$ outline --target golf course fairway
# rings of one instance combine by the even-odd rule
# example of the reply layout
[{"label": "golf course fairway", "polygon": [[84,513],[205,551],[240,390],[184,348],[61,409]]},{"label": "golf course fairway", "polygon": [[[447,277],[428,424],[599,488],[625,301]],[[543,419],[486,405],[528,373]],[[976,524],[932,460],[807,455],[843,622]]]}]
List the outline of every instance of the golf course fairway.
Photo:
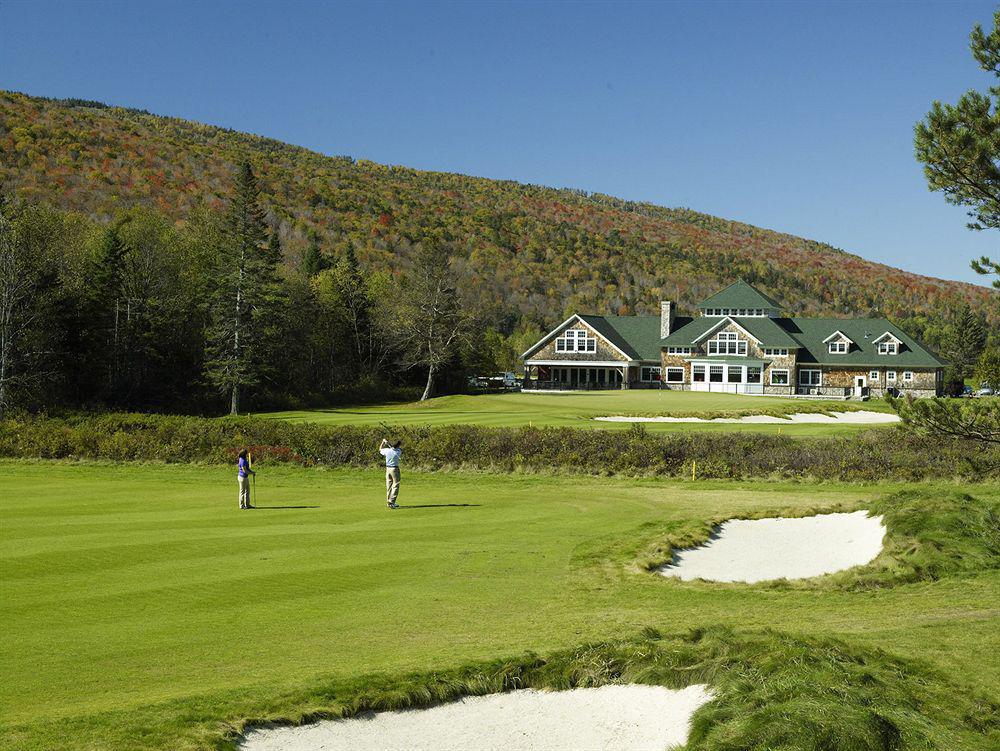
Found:
[{"label": "golf course fairway", "polygon": [[[525,426],[529,425],[614,430],[629,429],[630,423],[594,419],[611,416],[729,418],[753,415],[786,415],[805,412],[877,411],[891,412],[883,401],[853,402],[739,395],[717,393],[638,389],[636,390],[551,393],[519,393],[443,396],[421,402],[399,403],[265,413],[260,416],[337,425],[390,425],[423,426],[463,424],[499,427]],[[712,431],[717,432],[748,431],[804,436],[847,434],[880,426],[872,424],[812,424],[787,421],[783,424],[681,423],[648,422],[643,426],[650,431]]]},{"label": "golf course fairway", "polygon": [[[674,582],[636,567],[635,556],[668,528],[732,517],[863,509],[871,499],[906,487],[795,483],[741,483],[404,472],[399,511],[385,509],[381,472],[265,467],[257,477],[257,511],[237,512],[235,475],[229,467],[0,461],[3,624],[0,747],[17,749],[212,748],[229,721],[302,712],[309,690],[341,680],[458,668],[468,663],[534,652],[541,654],[656,628],[666,634],[715,625],[838,638],[925,664],[969,692],[1000,696],[998,612],[1000,574],[995,570],[859,591]],[[994,503],[1000,496],[1000,486],[980,484],[968,492]],[[921,484],[919,492],[934,494],[937,486]]]}]

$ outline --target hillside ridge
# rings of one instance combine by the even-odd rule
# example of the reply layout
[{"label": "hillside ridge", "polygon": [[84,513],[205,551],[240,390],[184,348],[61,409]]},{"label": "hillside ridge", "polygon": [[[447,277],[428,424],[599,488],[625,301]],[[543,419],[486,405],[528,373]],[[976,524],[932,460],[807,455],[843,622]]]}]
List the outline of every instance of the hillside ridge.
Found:
[{"label": "hillside ridge", "polygon": [[660,299],[673,299],[683,310],[740,276],[783,302],[791,314],[889,316],[920,336],[931,319],[966,303],[994,317],[989,288],[937,278],[882,265],[828,244],[683,208],[670,208],[586,191],[411,168],[325,154],[267,137],[169,116],[79,99],[46,99],[13,92],[0,92],[0,183],[26,200],[44,202],[106,222],[130,204],[147,205],[182,223],[199,205],[223,206],[235,164],[249,158],[259,173],[270,225],[280,233],[289,266],[294,268],[310,243],[335,258],[352,245],[364,266],[404,269],[412,246],[428,235],[449,243],[468,279],[473,297],[499,319],[523,318],[545,326],[578,309],[613,314],[655,313]]}]

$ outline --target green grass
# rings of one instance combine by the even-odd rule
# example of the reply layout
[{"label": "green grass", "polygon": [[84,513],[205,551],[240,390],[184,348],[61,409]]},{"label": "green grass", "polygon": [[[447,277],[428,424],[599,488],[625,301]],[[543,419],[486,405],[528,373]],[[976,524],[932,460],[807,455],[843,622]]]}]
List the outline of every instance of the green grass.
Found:
[{"label": "green grass", "polygon": [[[888,406],[879,399],[863,403],[826,400],[816,400],[661,390],[634,390],[561,393],[519,393],[484,395],[452,395],[420,402],[266,413],[261,416],[338,425],[369,425],[383,423],[396,426],[467,424],[490,426],[551,426],[619,430],[628,428],[628,424],[592,420],[598,416],[665,416],[714,418],[765,414],[779,416],[799,412],[811,412],[865,410],[889,412]],[[735,431],[776,432],[791,435],[836,435],[871,428],[865,425],[788,424],[784,425],[748,424],[646,423],[647,429],[658,431]]]},{"label": "green grass", "polygon": [[[677,583],[639,571],[634,562],[661,528],[771,510],[857,508],[904,489],[928,499],[955,492],[955,486],[697,482],[448,473],[405,473],[399,512],[385,511],[380,472],[267,467],[258,480],[260,511],[236,512],[236,486],[230,468],[0,461],[2,652],[0,656],[0,748],[179,749],[216,745],[246,722],[326,711],[382,680],[390,697],[400,675],[446,672],[531,651],[544,655],[639,633],[648,626],[669,635],[709,628],[718,647],[701,656],[719,666],[719,681],[733,687],[728,702],[750,701],[736,686],[751,683],[752,666],[738,646],[765,628],[779,628],[793,653],[805,639],[822,643],[815,675],[826,674],[829,654],[856,653],[861,664],[903,698],[885,710],[891,714],[923,692],[961,697],[962,706],[972,706],[977,695],[1000,695],[1000,632],[1000,573],[977,564],[924,580],[861,591]],[[982,531],[956,528],[954,519],[942,526],[926,521],[930,546],[953,546]],[[981,504],[1000,501],[1000,485],[966,488]],[[952,748],[976,748],[966,730],[957,730]],[[789,685],[787,676],[759,687],[770,692]],[[753,732],[747,713],[728,719]],[[698,748],[729,749],[718,736]],[[738,630],[728,643],[719,628]]]}]

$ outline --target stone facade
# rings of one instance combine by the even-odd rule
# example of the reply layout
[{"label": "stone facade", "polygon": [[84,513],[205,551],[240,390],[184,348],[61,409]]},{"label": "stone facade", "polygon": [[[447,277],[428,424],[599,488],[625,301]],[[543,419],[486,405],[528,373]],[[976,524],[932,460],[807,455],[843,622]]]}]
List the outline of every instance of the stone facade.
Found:
[{"label": "stone facade", "polygon": [[[615,361],[628,362],[629,358],[610,345],[605,339],[590,326],[581,321],[577,320],[564,327],[541,348],[530,357],[534,360],[570,361],[582,363],[587,362],[604,362]],[[556,352],[556,340],[562,336],[567,329],[582,329],[588,331],[588,337],[593,337],[597,340],[595,352]]]}]

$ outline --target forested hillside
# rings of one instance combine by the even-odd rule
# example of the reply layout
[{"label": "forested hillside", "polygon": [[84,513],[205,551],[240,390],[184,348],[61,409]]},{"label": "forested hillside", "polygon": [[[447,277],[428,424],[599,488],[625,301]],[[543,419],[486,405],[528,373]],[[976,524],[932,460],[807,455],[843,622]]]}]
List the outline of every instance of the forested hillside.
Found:
[{"label": "forested hillside", "polygon": [[[608,196],[443,173],[421,171],[323,155],[277,141],[172,118],[80,101],[54,101],[0,92],[0,183],[29,201],[42,201],[108,222],[122,208],[141,204],[182,222],[198,204],[222,205],[235,165],[248,158],[257,170],[271,226],[279,229],[287,263],[294,266],[312,241],[328,256],[337,257],[352,243],[363,267],[397,268],[415,243],[431,234],[447,242],[464,260],[481,304],[507,320],[524,315],[543,327],[572,310],[623,314],[657,312],[659,299],[674,299],[683,308],[741,276],[800,313],[869,314],[876,311],[903,322],[967,301],[975,308],[985,307],[989,292],[976,286],[926,277],[882,266],[827,245],[686,210],[628,202]],[[912,320],[909,327],[922,335],[925,322]]]},{"label": "forested hillside", "polygon": [[955,340],[961,320],[996,321],[995,297],[984,287],[923,277],[870,262],[826,245],[681,209],[669,209],[598,195],[329,157],[257,136],[85,101],[56,101],[0,92],[0,413],[9,408],[113,407],[217,411],[228,401],[232,410],[358,398],[358,383],[371,395],[385,395],[387,386],[422,384],[426,394],[461,388],[466,374],[513,369],[519,352],[570,311],[625,314],[657,312],[660,299],[674,299],[682,311],[741,276],[800,314],[886,315],[932,346]]}]

